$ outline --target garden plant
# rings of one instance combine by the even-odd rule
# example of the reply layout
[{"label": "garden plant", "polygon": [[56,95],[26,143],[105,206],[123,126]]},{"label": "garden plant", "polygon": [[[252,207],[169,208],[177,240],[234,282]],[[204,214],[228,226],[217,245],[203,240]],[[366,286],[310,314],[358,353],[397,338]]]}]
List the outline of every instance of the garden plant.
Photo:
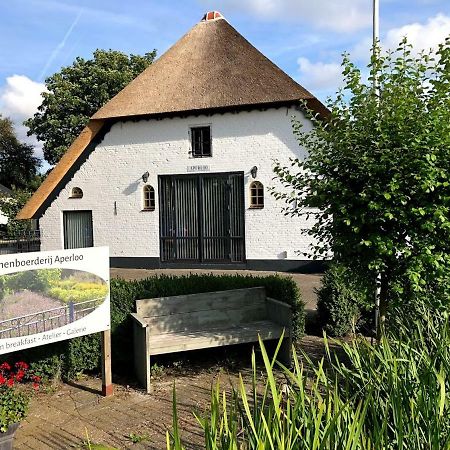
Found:
[{"label": "garden plant", "polygon": [[[241,376],[239,384],[229,395],[217,385],[212,389],[210,411],[196,415],[203,432],[206,450],[243,450],[266,449],[314,450],[343,449],[441,450],[450,448],[450,330],[447,315],[433,315],[423,309],[423,320],[413,323],[396,322],[396,333],[387,332],[379,343],[372,344],[364,338],[341,344],[340,353],[333,353],[326,338],[327,357],[315,364],[305,355],[294,354],[293,370],[279,365],[268,354],[262,341],[260,345],[264,366],[262,378],[253,353],[252,358],[252,377],[249,386]],[[173,429],[167,436],[167,448],[171,450],[184,450],[183,435],[178,426],[176,393],[174,388],[174,418]]]},{"label": "garden plant", "polygon": [[10,426],[20,423],[26,417],[28,410],[28,406],[33,390],[39,389],[40,377],[29,372],[29,365],[21,361],[11,365],[6,362],[0,364],[0,435],[7,432]]},{"label": "garden plant", "polygon": [[304,159],[293,159],[290,164],[276,163],[275,172],[283,187],[273,194],[286,203],[285,214],[315,217],[316,222],[308,232],[318,243],[311,251],[317,257],[330,258],[350,269],[353,275],[372,284],[372,300],[375,292],[375,279],[380,278],[380,316],[383,322],[392,306],[401,305],[414,313],[415,304],[425,299],[432,299],[436,308],[446,306],[450,293],[450,181],[448,168],[450,161],[450,36],[435,52],[415,54],[405,38],[395,52],[382,52],[377,46],[369,68],[368,80],[345,54],[343,64],[344,87],[333,100],[329,99],[330,116],[326,121],[306,110],[314,125],[311,131],[303,129],[300,122],[294,120],[294,131],[300,146],[308,153]]}]

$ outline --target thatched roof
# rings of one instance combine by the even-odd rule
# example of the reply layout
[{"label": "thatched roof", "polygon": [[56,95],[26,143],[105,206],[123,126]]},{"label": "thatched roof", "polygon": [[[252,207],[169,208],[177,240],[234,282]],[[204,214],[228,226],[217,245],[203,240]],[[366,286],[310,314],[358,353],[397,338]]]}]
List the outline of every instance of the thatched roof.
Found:
[{"label": "thatched roof", "polygon": [[329,112],[322,103],[263,55],[244,38],[224,19],[217,13],[207,13],[202,21],[195,26],[163,55],[92,116],[91,120],[48,176],[17,216],[18,220],[39,217],[65,184],[93,140],[108,129],[105,125],[121,118],[160,116],[186,113],[258,107],[278,106],[305,100],[311,109],[323,116],[327,116]]},{"label": "thatched roof", "polygon": [[325,109],[312,94],[302,87],[268,59],[231,26],[226,20],[220,17],[212,20],[202,20],[165,53],[97,112],[92,118],[103,119],[224,108],[281,103],[303,99],[312,101],[311,107],[321,107],[319,112],[323,113]]},{"label": "thatched roof", "polygon": [[34,218],[41,207],[55,190],[64,178],[66,174],[80,157],[89,144],[99,132],[103,125],[103,121],[99,121],[91,120],[72,144],[38,189],[32,196],[21,210],[16,217],[18,219],[27,219]]}]

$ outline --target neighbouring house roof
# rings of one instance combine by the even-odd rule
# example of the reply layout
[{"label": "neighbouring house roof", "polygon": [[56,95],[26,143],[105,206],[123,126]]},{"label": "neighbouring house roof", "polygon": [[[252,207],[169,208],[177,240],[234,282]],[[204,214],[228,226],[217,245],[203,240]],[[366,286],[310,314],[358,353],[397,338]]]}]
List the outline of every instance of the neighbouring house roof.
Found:
[{"label": "neighbouring house roof", "polygon": [[55,193],[67,174],[105,124],[115,120],[137,117],[146,117],[231,109],[277,106],[305,101],[311,109],[323,117],[329,114],[327,108],[314,96],[280,69],[253,46],[216,12],[205,14],[204,18],[154,63],[146,69],[93,115],[90,121],[40,187],[17,215],[17,219],[26,219],[38,216],[44,206]]}]

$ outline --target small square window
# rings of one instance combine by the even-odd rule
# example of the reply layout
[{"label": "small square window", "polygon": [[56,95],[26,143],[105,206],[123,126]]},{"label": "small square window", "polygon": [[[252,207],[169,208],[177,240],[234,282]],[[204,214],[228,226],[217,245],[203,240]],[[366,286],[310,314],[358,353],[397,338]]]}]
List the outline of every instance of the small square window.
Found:
[{"label": "small square window", "polygon": [[191,128],[191,133],[192,155],[195,157],[212,157],[211,146],[211,126],[203,126],[201,127],[195,127]]}]

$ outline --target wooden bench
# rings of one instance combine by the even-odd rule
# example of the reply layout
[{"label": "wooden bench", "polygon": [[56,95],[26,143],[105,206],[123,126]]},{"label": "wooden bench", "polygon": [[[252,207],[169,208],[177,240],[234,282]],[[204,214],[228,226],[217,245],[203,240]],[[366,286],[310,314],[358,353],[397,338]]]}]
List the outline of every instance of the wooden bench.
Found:
[{"label": "wooden bench", "polygon": [[151,356],[184,351],[244,343],[258,342],[258,334],[262,340],[270,340],[279,339],[284,331],[284,339],[277,358],[286,365],[291,365],[292,321],[291,307],[285,303],[266,297],[264,287],[252,288],[138,300],[136,302],[136,313],[131,314],[134,320],[134,353],[136,376],[149,393],[150,391],[150,378]]}]

